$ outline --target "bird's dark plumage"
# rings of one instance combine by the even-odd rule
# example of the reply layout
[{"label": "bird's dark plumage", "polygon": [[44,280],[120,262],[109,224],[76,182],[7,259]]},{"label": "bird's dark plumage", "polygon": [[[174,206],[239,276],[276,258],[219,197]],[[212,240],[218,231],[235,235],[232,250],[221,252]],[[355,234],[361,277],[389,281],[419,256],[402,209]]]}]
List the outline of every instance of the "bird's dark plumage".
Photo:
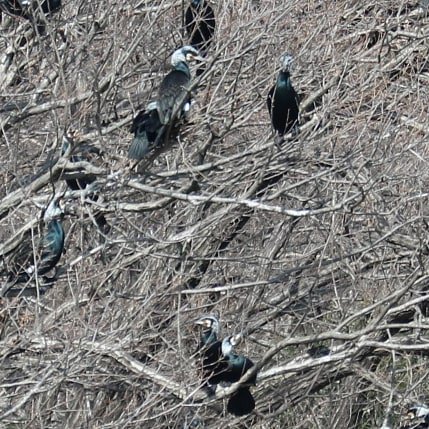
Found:
[{"label": "bird's dark plumage", "polygon": [[[43,34],[45,30],[45,25],[42,18],[41,20],[40,18],[38,1],[34,0],[0,0],[0,10],[5,13],[11,16],[25,19],[34,24],[36,30],[39,34]],[[61,7],[61,0],[45,0],[40,4],[40,8],[44,15],[48,16],[58,11]]]},{"label": "bird's dark plumage", "polygon": [[41,4],[41,8],[44,14],[49,15],[53,13],[58,11],[61,7],[61,0],[46,0]]},{"label": "bird's dark plumage", "polygon": [[157,107],[157,103],[149,103],[146,109],[138,113],[137,115],[133,120],[131,131],[134,135],[134,138],[129,148],[128,155],[130,159],[140,160],[144,158],[144,156],[157,146],[162,144],[164,141],[164,137],[166,129],[161,123]]},{"label": "bird's dark plumage", "polygon": [[[75,150],[73,146],[72,138],[68,136],[64,135],[61,153],[63,156],[67,151],[71,150],[70,161],[74,163],[85,161],[89,162],[92,155],[99,156],[101,152],[96,148],[91,146],[79,147],[79,151]],[[93,183],[97,178],[93,175],[85,175],[75,178],[69,178],[65,180],[69,188],[74,191],[86,189],[85,188],[89,185]]]},{"label": "bird's dark plumage", "polygon": [[[71,163],[75,163],[83,161],[90,162],[92,157],[100,157],[101,153],[99,149],[93,146],[87,145],[79,145],[79,153],[74,153],[73,143],[71,137],[64,135],[62,149],[62,156],[68,151],[72,151],[70,158]],[[66,182],[69,188],[73,191],[83,190],[96,181],[96,176],[89,174],[81,175],[75,178],[67,178]],[[94,217],[96,223],[100,230],[105,234],[109,232],[110,226],[105,217],[102,213],[96,213]],[[98,201],[98,195],[92,193],[87,196],[94,201]]]},{"label": "bird's dark plumage", "polygon": [[196,60],[202,60],[197,50],[191,46],[186,46],[175,51],[172,56],[171,63],[173,68],[164,78],[159,88],[157,101],[158,105],[158,111],[160,122],[164,125],[172,126],[174,122],[182,117],[189,108],[191,97],[190,91],[191,75],[187,61]]},{"label": "bird's dark plumage", "polygon": [[185,26],[189,39],[189,44],[205,54],[213,38],[215,27],[215,16],[212,8],[206,0],[191,0],[191,1],[185,13]]},{"label": "bird's dark plumage", "polygon": [[13,17],[18,17],[26,19],[30,19],[29,10],[29,1],[13,0],[0,0],[0,7],[1,11]]},{"label": "bird's dark plumage", "polygon": [[219,328],[219,322],[215,316],[206,316],[199,319],[196,323],[202,326],[203,328],[200,336],[199,353],[202,359],[202,375],[205,382],[209,385],[218,384],[222,379],[222,375],[227,367],[226,363],[223,359],[222,350],[222,342],[218,340]]},{"label": "bird's dark plumage", "polygon": [[[233,348],[242,339],[241,335],[227,337],[222,341],[218,341],[219,327],[219,323],[216,317],[212,316],[206,316],[199,319],[196,323],[204,327],[200,336],[199,353],[202,359],[202,372],[204,380],[208,386],[225,382],[233,383],[239,381],[244,374],[254,365],[250,359],[242,355],[238,355],[233,352]],[[232,414],[238,416],[242,416],[250,413],[255,407],[255,402],[248,386],[256,384],[256,374],[244,385],[241,385],[229,398],[227,406],[227,410]]]},{"label": "bird's dark plumage", "polygon": [[291,56],[286,54],[283,58],[283,66],[281,71],[279,72],[276,83],[270,90],[267,99],[267,104],[273,128],[281,136],[286,134],[298,125],[299,108],[298,105],[298,96],[292,85],[290,77],[290,67],[293,60]]},{"label": "bird's dark plumage", "polygon": [[63,214],[58,204],[58,199],[54,199],[49,205],[45,211],[43,219],[43,223],[40,227],[40,237],[35,239],[31,231],[25,235],[18,246],[11,253],[6,264],[6,268],[8,276],[8,283],[12,286],[18,283],[23,283],[28,281],[36,274],[41,276],[47,273],[56,266],[59,261],[64,248],[64,243],[65,235],[61,220]]},{"label": "bird's dark plumage", "polygon": [[[230,383],[238,382],[247,371],[254,366],[254,363],[248,358],[242,355],[238,355],[233,352],[233,347],[237,341],[235,336],[231,336],[225,338],[222,342],[222,354],[227,366],[227,367],[222,376],[222,381],[232,382]],[[249,385],[256,385],[256,374],[249,380],[248,384],[239,387],[237,391],[232,394],[228,400],[227,409],[231,414],[238,416],[242,416],[250,413],[255,407],[255,401],[249,389]]]}]

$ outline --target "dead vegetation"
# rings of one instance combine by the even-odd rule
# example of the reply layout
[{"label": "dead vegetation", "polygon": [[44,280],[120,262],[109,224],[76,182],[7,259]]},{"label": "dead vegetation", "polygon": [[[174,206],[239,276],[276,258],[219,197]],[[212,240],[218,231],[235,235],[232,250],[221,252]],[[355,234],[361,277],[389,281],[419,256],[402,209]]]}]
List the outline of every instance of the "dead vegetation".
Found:
[{"label": "dead vegetation", "polygon": [[[428,17],[415,1],[225,1],[214,3],[217,20],[216,43],[210,50],[210,66],[200,81],[189,125],[183,126],[178,143],[146,161],[137,173],[127,158],[130,120],[151,99],[168,67],[169,55],[184,42],[181,22],[184,3],[160,0],[124,2],[70,0],[50,21],[46,36],[35,36],[28,23],[3,17],[0,30],[1,146],[1,193],[0,208],[2,248],[23,226],[34,222],[51,194],[66,189],[60,175],[65,171],[90,172],[98,177],[92,189],[100,195],[95,203],[85,191],[66,192],[66,251],[60,262],[60,276],[53,289],[39,298],[2,299],[0,310],[0,422],[8,428],[235,428],[379,428],[387,417],[396,428],[408,403],[427,401],[429,337],[428,214]],[[239,420],[224,414],[224,400],[207,399],[199,391],[200,382],[193,357],[199,337],[193,321],[203,313],[218,312],[224,333],[241,331],[247,335],[244,351],[259,368],[255,413]],[[275,146],[264,99],[277,74],[280,55],[287,50],[296,56],[293,84],[301,96],[302,123],[300,135],[280,147]],[[53,156],[60,157],[61,135],[70,128],[78,131],[78,143],[90,142],[104,151],[97,163],[75,165],[62,158],[47,170],[43,166]],[[97,229],[93,215],[103,211],[112,228],[106,236]],[[318,346],[330,347],[330,355],[319,356]]]}]

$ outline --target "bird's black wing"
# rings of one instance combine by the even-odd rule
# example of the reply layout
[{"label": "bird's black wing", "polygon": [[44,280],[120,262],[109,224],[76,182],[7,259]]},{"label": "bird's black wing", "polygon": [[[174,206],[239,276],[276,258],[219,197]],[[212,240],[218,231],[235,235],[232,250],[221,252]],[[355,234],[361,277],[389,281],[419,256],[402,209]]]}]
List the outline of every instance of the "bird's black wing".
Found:
[{"label": "bird's black wing", "polygon": [[41,4],[41,8],[43,12],[43,13],[48,15],[53,13],[57,11],[61,8],[61,0],[46,0]]},{"label": "bird's black wing", "polygon": [[236,416],[243,416],[248,414],[252,412],[255,407],[255,401],[248,387],[242,387],[232,394],[229,399],[227,404],[227,408],[228,412]]},{"label": "bird's black wing", "polygon": [[25,7],[22,6],[19,0],[0,0],[0,9],[5,13],[13,17],[21,17],[26,19],[30,19],[30,17],[27,12]]},{"label": "bird's black wing", "polygon": [[[184,104],[188,101],[187,95],[190,78],[187,74],[179,70],[172,70],[163,80],[159,89],[158,98],[159,113],[160,117],[160,122],[165,125],[167,124],[178,117]],[[172,118],[175,113],[176,118]]]},{"label": "bird's black wing", "polygon": [[41,255],[37,267],[37,271],[39,275],[45,274],[56,266],[60,258],[64,248],[64,241],[65,237],[64,230],[60,221],[56,220],[51,220],[48,225],[47,231],[41,240],[40,245],[40,251]]}]

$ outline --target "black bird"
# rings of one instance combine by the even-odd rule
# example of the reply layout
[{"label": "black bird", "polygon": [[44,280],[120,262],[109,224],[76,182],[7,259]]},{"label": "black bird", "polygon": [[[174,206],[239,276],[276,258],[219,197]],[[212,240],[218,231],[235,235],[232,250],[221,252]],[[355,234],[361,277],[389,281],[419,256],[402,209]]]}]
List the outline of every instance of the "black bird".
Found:
[{"label": "black bird", "polygon": [[204,61],[197,50],[191,46],[184,46],[173,53],[171,60],[172,70],[165,76],[159,88],[157,101],[159,118],[160,122],[168,127],[174,126],[174,122],[184,117],[189,109],[191,100],[190,88],[191,84],[191,75],[188,62],[193,61]]},{"label": "black bird", "polygon": [[429,429],[429,408],[424,405],[416,405],[409,408],[407,414],[407,421],[400,429]]},{"label": "black bird", "polygon": [[55,196],[43,213],[43,222],[39,225],[41,233],[34,244],[34,237],[32,231],[28,231],[18,245],[9,252],[9,257],[5,267],[8,277],[8,284],[3,288],[2,295],[4,295],[14,284],[27,282],[32,279],[35,275],[42,276],[54,268],[58,263],[63,252],[65,235],[61,220],[63,216],[63,212],[59,205],[59,198]]},{"label": "black bird", "polygon": [[[43,35],[45,31],[45,26],[44,19],[40,19],[39,4],[37,0],[0,0],[0,10],[11,16],[25,19],[32,23],[37,33]],[[61,0],[44,0],[40,5],[40,9],[44,15],[49,16],[61,8]]]},{"label": "black bird", "polygon": [[285,54],[282,59],[282,68],[278,75],[276,83],[270,90],[267,99],[267,104],[273,127],[280,137],[292,130],[298,128],[298,119],[299,113],[298,100],[298,96],[291,83],[290,72],[291,66],[293,62],[293,58],[290,54]]},{"label": "black bird", "polygon": [[[62,151],[62,155],[66,154],[69,149],[72,153],[69,160],[73,163],[84,161],[90,162],[92,157],[101,157],[101,151],[96,147],[88,145],[79,145],[79,153],[74,153],[73,141],[71,136],[64,135],[63,138]],[[69,188],[74,191],[83,190],[96,181],[96,176],[86,174],[84,175],[80,175],[75,178],[72,177],[65,180]],[[94,217],[96,224],[103,233],[107,234],[110,230],[110,226],[102,213],[96,213]],[[87,196],[93,201],[98,201],[98,196],[92,193]]]},{"label": "black bird", "polygon": [[131,132],[134,133],[134,138],[129,148],[128,155],[130,159],[140,160],[153,149],[157,146],[161,145],[164,142],[165,128],[161,123],[158,111],[158,106],[157,102],[150,102],[145,110],[139,112],[133,120],[131,128]]},{"label": "black bird", "polygon": [[[26,19],[33,22],[34,13],[35,14],[39,7],[37,1],[25,0],[0,0],[0,9],[5,13],[13,17],[17,17]],[[41,11],[46,15],[50,15],[57,11],[61,8],[61,0],[44,0],[40,5]]]},{"label": "black bird", "polygon": [[61,0],[46,0],[41,4],[41,8],[44,14],[49,15],[50,15],[55,12],[56,12],[60,9],[62,5]]},{"label": "black bird", "polygon": [[202,375],[207,387],[219,383],[222,379],[223,373],[228,368],[222,354],[222,342],[218,340],[219,328],[219,320],[214,316],[205,316],[194,322],[202,327],[198,352],[202,359]]},{"label": "black bird", "polygon": [[189,44],[204,54],[206,53],[209,46],[212,41],[215,28],[215,16],[212,8],[206,0],[191,0],[191,1],[185,13],[185,28],[189,38]]},{"label": "black bird", "polygon": [[[222,373],[222,380],[233,383],[239,381],[241,378],[254,364],[250,359],[242,355],[238,355],[233,352],[234,346],[238,344],[242,339],[242,335],[228,336],[222,342],[222,354],[227,366],[226,370]],[[248,385],[256,385],[256,373],[246,384],[239,387],[237,391],[232,394],[228,401],[227,408],[228,412],[236,416],[242,416],[250,413],[255,407],[255,402]]]},{"label": "black bird", "polygon": [[15,17],[31,20],[31,16],[29,8],[31,2],[27,0],[0,0],[0,7],[1,11],[10,16]]}]

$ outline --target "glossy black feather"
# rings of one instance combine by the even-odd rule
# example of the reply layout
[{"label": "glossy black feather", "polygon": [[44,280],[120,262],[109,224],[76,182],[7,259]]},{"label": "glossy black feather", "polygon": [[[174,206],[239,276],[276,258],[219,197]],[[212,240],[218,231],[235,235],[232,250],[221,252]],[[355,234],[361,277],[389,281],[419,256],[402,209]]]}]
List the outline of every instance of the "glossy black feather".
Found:
[{"label": "glossy black feather", "polygon": [[198,352],[202,360],[202,375],[205,382],[209,385],[218,384],[221,380],[223,374],[227,368],[227,364],[222,355],[222,342],[218,340],[217,321],[216,322],[216,327],[211,326],[201,332]]},{"label": "glossy black feather", "polygon": [[[255,402],[250,390],[250,385],[256,385],[256,373],[246,384],[239,387],[230,397],[228,401],[227,408],[230,413],[237,416],[242,416],[250,413],[255,407]],[[222,375],[222,381],[233,383],[238,382],[247,371],[254,366],[254,363],[248,358],[242,355],[238,355],[232,352],[226,353],[223,349],[222,351],[227,368]],[[228,339],[224,339],[224,343],[229,341]]]},{"label": "glossy black feather", "polygon": [[[93,146],[86,144],[82,144],[77,147],[72,147],[71,150],[70,162],[75,163],[84,161],[90,163],[93,158],[99,158],[101,155],[101,151],[97,148]],[[78,177],[74,178],[67,178],[66,182],[69,188],[74,191],[86,189],[85,188],[92,183],[96,180],[96,176],[92,174],[78,174]],[[70,149],[71,145],[71,141],[69,137],[64,136],[61,154],[63,155]]]},{"label": "glossy black feather", "polygon": [[53,13],[58,11],[61,7],[62,5],[61,0],[46,0],[41,4],[41,8],[44,14],[49,15]]},{"label": "glossy black feather", "polygon": [[272,125],[278,134],[282,136],[292,130],[293,127],[298,125],[299,108],[298,103],[298,96],[292,85],[289,72],[287,71],[280,71],[275,85],[270,90],[267,99],[267,105],[269,113],[271,117]]},{"label": "glossy black feather", "polygon": [[214,12],[211,6],[204,0],[192,0],[185,13],[185,26],[189,39],[189,44],[193,46],[200,51],[204,53],[206,52],[209,46],[212,41],[216,25]]},{"label": "glossy black feather", "polygon": [[139,112],[133,121],[131,128],[131,132],[134,133],[134,138],[129,148],[128,155],[130,159],[140,160],[144,158],[144,156],[157,146],[162,144],[164,142],[165,128],[161,123],[157,109],[152,109],[147,111],[145,110]]},{"label": "glossy black feather", "polygon": [[160,86],[158,93],[158,110],[161,123],[165,125],[179,118],[182,114],[182,110],[185,104],[190,102],[190,95],[188,89],[191,77],[188,65],[184,62],[177,64],[173,70],[165,76]]},{"label": "glossy black feather", "polygon": [[[239,381],[241,378],[254,364],[250,359],[242,355],[238,355],[232,352],[232,337],[228,337],[221,341],[218,340],[218,324],[217,319],[210,317],[205,317],[196,322],[206,327],[202,332],[200,336],[199,353],[202,359],[202,369],[203,377],[208,386],[224,382],[233,383]],[[229,398],[227,408],[229,413],[239,416],[249,414],[255,407],[255,402],[248,386],[256,384],[256,373],[245,385],[241,385]]]},{"label": "glossy black feather", "polygon": [[252,412],[255,407],[255,401],[248,387],[242,387],[232,394],[229,399],[227,404],[227,408],[228,412],[236,416],[243,416],[248,414]]},{"label": "glossy black feather", "polygon": [[29,10],[28,12],[28,7],[24,5],[18,0],[0,0],[0,8],[4,13],[9,15],[13,17],[18,17],[26,19],[30,19]]},{"label": "glossy black feather", "polygon": [[[1,11],[13,17],[17,17],[25,19],[33,23],[37,32],[42,35],[45,30],[45,24],[38,14],[39,7],[37,0],[29,0],[25,1],[21,0],[0,0],[0,7]],[[61,7],[61,0],[45,0],[41,3],[40,8],[44,15],[48,16],[59,10]]]},{"label": "glossy black feather", "polygon": [[46,228],[38,239],[30,231],[26,234],[18,247],[11,254],[7,263],[8,277],[8,282],[14,284],[26,282],[30,280],[35,274],[37,270],[37,276],[41,276],[47,273],[55,267],[59,261],[63,252],[65,235],[61,220],[57,219],[53,219],[48,222]]}]

